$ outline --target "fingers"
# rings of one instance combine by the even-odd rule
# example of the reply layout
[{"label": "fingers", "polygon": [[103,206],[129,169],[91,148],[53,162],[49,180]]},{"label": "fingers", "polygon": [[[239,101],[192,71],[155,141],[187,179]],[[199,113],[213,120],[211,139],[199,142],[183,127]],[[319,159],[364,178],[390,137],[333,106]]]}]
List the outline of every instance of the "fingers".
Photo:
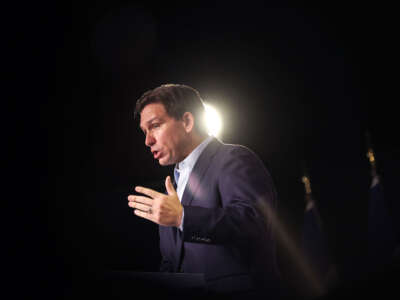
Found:
[{"label": "fingers", "polygon": [[128,201],[131,202],[135,202],[145,204],[151,206],[152,206],[154,200],[150,198],[142,196],[133,195],[129,195],[131,196],[128,196]]},{"label": "fingers", "polygon": [[139,186],[137,186],[136,188],[135,186],[135,191],[141,193],[150,197],[153,198],[157,197],[157,195],[161,194],[151,189]]},{"label": "fingers", "polygon": [[166,189],[169,195],[175,194],[176,192],[171,180],[170,176],[167,176],[166,179],[165,183]]},{"label": "fingers", "polygon": [[138,216],[148,220],[153,221],[152,216],[152,215],[147,212],[144,212],[140,210],[136,209],[134,210],[134,214]]},{"label": "fingers", "polygon": [[147,205],[135,202],[129,202],[128,205],[133,208],[140,210],[144,212],[149,212],[149,211],[151,207],[151,205]]}]

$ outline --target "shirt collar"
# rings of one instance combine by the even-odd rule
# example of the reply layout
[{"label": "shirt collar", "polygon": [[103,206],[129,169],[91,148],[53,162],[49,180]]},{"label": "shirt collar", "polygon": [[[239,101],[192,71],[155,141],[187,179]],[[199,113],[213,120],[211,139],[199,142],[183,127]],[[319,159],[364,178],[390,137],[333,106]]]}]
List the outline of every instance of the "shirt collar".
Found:
[{"label": "shirt collar", "polygon": [[192,170],[200,155],[208,144],[210,143],[213,138],[212,136],[209,136],[192,151],[184,160],[175,165],[175,170],[179,171],[180,173],[183,169]]}]

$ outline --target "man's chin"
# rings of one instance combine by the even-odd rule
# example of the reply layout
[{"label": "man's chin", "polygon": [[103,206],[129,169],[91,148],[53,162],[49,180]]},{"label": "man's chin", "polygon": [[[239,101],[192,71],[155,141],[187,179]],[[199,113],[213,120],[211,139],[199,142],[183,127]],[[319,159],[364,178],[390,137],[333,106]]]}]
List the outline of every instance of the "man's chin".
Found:
[{"label": "man's chin", "polygon": [[166,160],[160,159],[158,161],[161,166],[166,166],[174,164]]}]

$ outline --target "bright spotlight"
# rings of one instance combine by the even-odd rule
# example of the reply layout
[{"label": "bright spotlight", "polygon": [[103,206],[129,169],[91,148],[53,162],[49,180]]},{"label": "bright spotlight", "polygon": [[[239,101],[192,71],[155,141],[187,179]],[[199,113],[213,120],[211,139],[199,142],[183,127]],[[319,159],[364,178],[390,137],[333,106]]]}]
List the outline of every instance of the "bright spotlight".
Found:
[{"label": "bright spotlight", "polygon": [[210,105],[205,103],[205,107],[206,113],[205,120],[208,132],[209,135],[213,136],[217,136],[220,134],[222,126],[222,121],[220,116],[216,109],[211,106]]}]

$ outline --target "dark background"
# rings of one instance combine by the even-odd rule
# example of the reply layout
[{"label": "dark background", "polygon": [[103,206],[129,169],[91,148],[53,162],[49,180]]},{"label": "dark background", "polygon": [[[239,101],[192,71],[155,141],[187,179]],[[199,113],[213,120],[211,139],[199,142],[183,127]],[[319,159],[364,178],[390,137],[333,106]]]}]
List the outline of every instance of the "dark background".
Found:
[{"label": "dark background", "polygon": [[[7,77],[6,90],[10,113],[3,118],[9,149],[5,162],[7,179],[12,179],[9,198],[16,215],[7,213],[6,237],[10,239],[10,278],[14,279],[11,288],[34,296],[43,293],[60,296],[74,284],[96,276],[105,270],[157,271],[159,261],[157,226],[134,216],[127,205],[127,196],[137,184],[158,185],[172,169],[158,166],[144,145],[144,138],[133,118],[134,102],[142,93],[163,83],[183,83],[198,89],[203,98],[218,109],[223,119],[222,141],[246,145],[257,153],[272,172],[279,195],[279,217],[294,243],[299,243],[304,209],[304,188],[301,181],[304,165],[309,169],[314,196],[318,202],[333,255],[343,281],[357,279],[365,251],[368,201],[369,171],[364,134],[370,132],[391,213],[398,214],[400,206],[396,192],[399,146],[397,131],[396,88],[396,18],[393,7],[336,5],[313,8],[268,5],[261,2],[176,4],[160,4],[113,1],[97,1],[92,3],[19,3],[4,9],[4,28],[8,52],[3,57]],[[292,283],[302,276],[287,249],[280,244],[279,257],[284,275]]]}]

